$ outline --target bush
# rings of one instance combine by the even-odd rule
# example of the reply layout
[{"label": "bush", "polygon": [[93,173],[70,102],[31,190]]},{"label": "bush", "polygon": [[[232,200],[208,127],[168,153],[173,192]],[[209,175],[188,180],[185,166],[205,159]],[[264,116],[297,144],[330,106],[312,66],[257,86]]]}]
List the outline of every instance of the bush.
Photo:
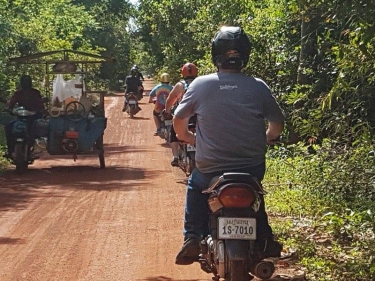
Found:
[{"label": "bush", "polygon": [[263,183],[268,193],[266,200],[268,212],[278,216],[273,230],[287,249],[296,251],[301,265],[305,267],[309,280],[329,281],[356,280],[372,280],[375,274],[375,180],[373,144],[368,142],[364,141],[351,148],[340,147],[326,139],[321,146],[313,146],[312,150],[301,144],[288,147],[281,146],[270,149],[267,155],[267,170],[266,177]]}]

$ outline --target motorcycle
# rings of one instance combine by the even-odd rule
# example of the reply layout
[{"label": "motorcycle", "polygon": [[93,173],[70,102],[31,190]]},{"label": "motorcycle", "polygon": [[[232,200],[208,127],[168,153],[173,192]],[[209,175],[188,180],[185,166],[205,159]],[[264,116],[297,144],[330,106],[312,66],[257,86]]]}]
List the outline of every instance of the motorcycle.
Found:
[{"label": "motorcycle", "polygon": [[247,281],[253,279],[249,272],[260,279],[269,279],[273,274],[275,270],[274,260],[268,259],[263,259],[260,249],[255,244],[256,238],[256,214],[259,209],[261,200],[259,196],[265,193],[259,181],[248,173],[223,173],[222,175],[213,179],[210,184],[209,188],[202,192],[209,195],[208,204],[210,209],[209,220],[209,233],[201,242],[201,254],[199,260],[202,270],[206,272],[214,274],[213,280],[218,281],[222,278],[227,281]]},{"label": "motorcycle", "polygon": [[[196,149],[194,145],[186,143],[179,143],[178,153],[179,157],[179,165],[188,177],[190,175],[193,170],[196,166],[195,161],[195,155]],[[189,123],[188,126],[189,131],[193,132],[195,135],[195,123]]]},{"label": "motorcycle", "polygon": [[[42,129],[44,131],[43,135],[47,135],[46,131],[48,130],[48,122],[45,120],[41,122],[37,122],[35,118],[36,113],[32,111],[27,110],[23,107],[16,107],[9,112],[16,117],[16,121],[12,124],[12,133],[14,137],[15,142],[14,151],[10,160],[12,164],[16,165],[16,172],[20,174],[24,173],[27,169],[29,164],[33,164],[35,159],[37,159],[35,151],[40,147],[46,145],[46,138],[38,136]],[[33,136],[31,136],[31,132],[33,132]]]},{"label": "motorcycle", "polygon": [[172,123],[173,116],[170,114],[163,114],[163,112],[159,114],[160,122],[160,130],[159,137],[163,139],[167,142],[170,142],[170,135]]},{"label": "motorcycle", "polygon": [[130,94],[126,94],[126,98],[127,102],[126,112],[129,114],[130,118],[133,118],[139,111],[138,99],[134,93],[128,93]]}]

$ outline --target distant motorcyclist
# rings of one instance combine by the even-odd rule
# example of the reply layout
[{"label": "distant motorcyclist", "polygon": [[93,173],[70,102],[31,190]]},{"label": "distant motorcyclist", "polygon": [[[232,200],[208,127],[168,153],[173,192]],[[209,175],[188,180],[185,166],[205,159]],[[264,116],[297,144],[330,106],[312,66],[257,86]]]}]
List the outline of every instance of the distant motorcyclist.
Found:
[{"label": "distant motorcyclist", "polygon": [[[198,74],[198,70],[195,64],[189,62],[185,64],[181,67],[181,72],[183,80],[176,83],[169,95],[166,101],[165,110],[165,114],[173,114],[172,110],[182,98],[190,83],[196,78]],[[172,166],[178,166],[178,151],[179,141],[176,136],[173,125],[172,124],[171,131],[170,144],[173,156],[171,163]]]},{"label": "distant motorcyclist", "polygon": [[[240,172],[249,173],[261,181],[265,173],[265,164],[266,144],[272,144],[282,132],[284,124],[284,115],[266,83],[258,78],[248,76],[240,71],[248,64],[251,46],[249,38],[240,27],[223,26],[216,34],[212,42],[211,53],[213,62],[218,72],[198,77],[191,83],[174,113],[174,128],[179,139],[192,144],[196,144],[196,167],[188,180],[185,210],[184,227],[184,243],[176,258],[176,264],[183,265],[190,264],[197,260],[200,253],[200,241],[206,233],[209,211],[207,202],[209,194],[203,194],[202,190],[207,189],[212,178],[220,175],[224,172]],[[265,210],[263,195],[257,216],[257,235],[256,246],[261,252],[262,258],[271,257],[279,257],[282,246],[274,240],[272,230],[268,223],[268,217]],[[189,118],[196,114],[197,118],[196,136],[188,130]],[[268,128],[264,125],[268,120]]]},{"label": "distant motorcyclist", "polygon": [[[22,75],[20,78],[20,88],[15,91],[8,104],[8,109],[11,110],[17,105],[23,107],[27,110],[35,112],[35,115],[28,117],[31,125],[35,120],[43,118],[44,115],[49,115],[45,107],[40,91],[32,87],[32,78],[28,75]],[[12,158],[12,154],[14,150],[15,144],[15,138],[12,132],[13,125],[16,121],[12,120],[7,125],[6,123],[5,128],[7,147],[7,153],[4,157]]]},{"label": "distant motorcyclist", "polygon": [[142,81],[144,81],[144,79],[143,75],[139,70],[138,66],[135,64],[136,65],[132,65],[134,66],[131,68],[135,70],[137,74],[137,78],[138,78]]},{"label": "distant motorcyclist", "polygon": [[[139,94],[139,87],[143,85],[142,84],[140,80],[137,76],[137,72],[136,68],[132,67],[131,72],[131,74],[126,77],[125,82],[125,86],[124,105],[122,111],[123,112],[125,112],[127,108],[128,103],[127,100],[129,93],[133,93],[136,96],[140,95]],[[141,110],[141,109],[138,105],[139,110]]]},{"label": "distant motorcyclist", "polygon": [[149,98],[149,102],[151,103],[155,103],[155,106],[153,112],[153,117],[155,124],[156,128],[156,132],[154,133],[154,137],[155,136],[159,135],[161,130],[160,115],[163,110],[164,110],[167,97],[172,89],[172,87],[169,83],[170,81],[170,77],[168,73],[162,73],[160,77],[160,83],[153,88],[150,93]]}]

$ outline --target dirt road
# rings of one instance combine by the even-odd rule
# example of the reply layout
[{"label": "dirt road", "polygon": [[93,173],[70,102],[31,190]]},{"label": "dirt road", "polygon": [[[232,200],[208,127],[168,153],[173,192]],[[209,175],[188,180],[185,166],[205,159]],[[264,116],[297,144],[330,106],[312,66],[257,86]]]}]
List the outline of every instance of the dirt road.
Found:
[{"label": "dirt road", "polygon": [[152,104],[148,104],[147,95],[141,102],[142,110],[133,120],[121,112],[123,97],[106,97],[106,114],[108,118],[108,126],[104,135],[106,168],[100,169],[97,155],[83,157],[79,156],[75,163],[70,157],[43,157],[35,162],[25,175],[17,177],[13,169],[0,176],[0,281],[138,281],[187,281],[210,280],[212,276],[201,271],[198,264],[187,266],[176,266],[173,262],[182,242],[182,231],[186,176],[182,171],[170,165],[171,152],[167,145],[158,137],[152,136],[155,129],[152,117]]},{"label": "dirt road", "polygon": [[[152,104],[147,104],[148,96],[141,100],[142,111],[133,119],[128,118],[121,110],[123,97],[106,97],[106,114],[108,118],[108,126],[104,135],[105,147],[106,169],[99,169],[99,161],[97,156],[78,157],[76,163],[69,157],[43,157],[32,164],[27,174],[17,178],[13,169],[0,176],[0,281],[7,281],[79,281],[107,281],[146,280],[150,281],[185,280],[211,280],[210,275],[201,272],[198,265],[186,266],[175,266],[174,260],[182,242],[182,224],[186,176],[178,169],[170,166],[170,150],[160,138],[153,136],[155,128],[152,118]],[[146,81],[145,88],[150,87]]]}]

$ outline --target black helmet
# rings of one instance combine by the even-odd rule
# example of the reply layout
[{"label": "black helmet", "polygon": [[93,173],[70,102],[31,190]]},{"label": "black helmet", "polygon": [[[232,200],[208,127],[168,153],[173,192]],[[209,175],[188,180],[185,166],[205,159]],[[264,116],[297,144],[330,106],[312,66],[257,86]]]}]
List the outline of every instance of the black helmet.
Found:
[{"label": "black helmet", "polygon": [[28,75],[22,75],[20,78],[20,85],[22,89],[31,89],[32,87],[32,78]]},{"label": "black helmet", "polygon": [[231,26],[222,26],[215,36],[212,42],[212,48],[211,50],[212,60],[215,66],[220,66],[224,68],[242,68],[246,66],[249,60],[251,45],[250,41],[248,37],[241,27]]}]

